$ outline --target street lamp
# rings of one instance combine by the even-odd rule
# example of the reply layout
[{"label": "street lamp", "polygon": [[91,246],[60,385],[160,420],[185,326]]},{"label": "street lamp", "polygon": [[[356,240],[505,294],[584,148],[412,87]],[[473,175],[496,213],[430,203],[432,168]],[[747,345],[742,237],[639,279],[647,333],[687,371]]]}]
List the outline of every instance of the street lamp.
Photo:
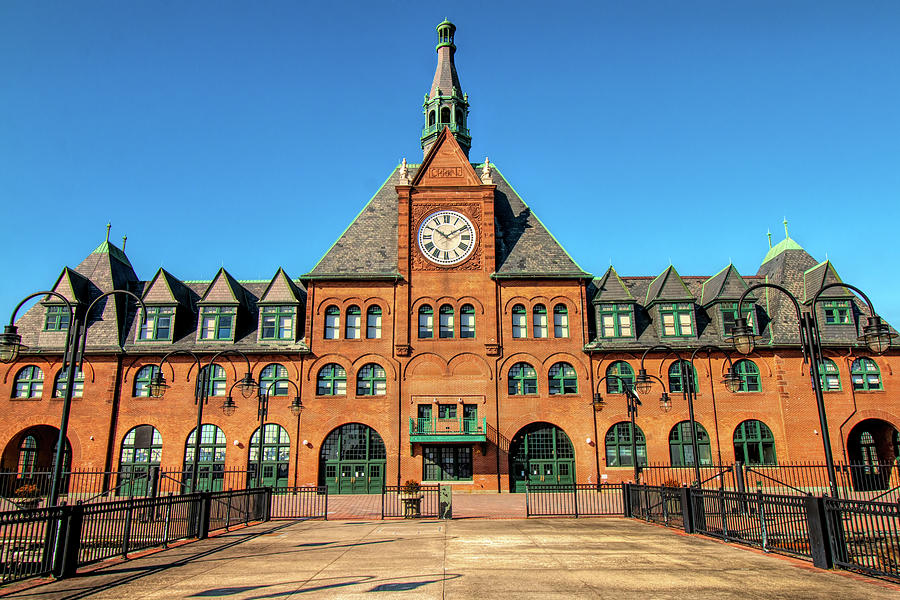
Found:
[{"label": "street lamp", "polygon": [[839,497],[826,413],[819,370],[824,361],[816,310],[816,305],[822,293],[829,289],[838,287],[848,289],[859,294],[865,300],[870,313],[862,336],[858,337],[874,354],[881,354],[890,347],[892,338],[897,337],[875,312],[874,307],[867,295],[855,286],[843,283],[831,283],[823,286],[815,295],[808,311],[803,311],[797,298],[789,291],[783,287],[772,283],[759,283],[751,286],[743,293],[738,302],[738,315],[731,339],[736,349],[743,354],[748,354],[754,350],[755,343],[760,336],[755,335],[752,328],[743,316],[742,306],[745,299],[752,290],[763,288],[770,288],[785,293],[794,305],[798,322],[800,341],[804,363],[809,366],[812,386],[816,399],[831,494],[835,498]]},{"label": "street lamp", "polygon": [[52,476],[48,499],[48,506],[55,506],[58,502],[63,469],[64,465],[68,426],[74,389],[74,375],[77,369],[82,369],[87,337],[87,321],[98,302],[113,294],[124,294],[133,298],[140,304],[142,312],[138,316],[139,323],[146,314],[146,306],[141,298],[128,290],[112,290],[100,295],[89,304],[81,320],[75,307],[61,294],[51,291],[43,291],[29,295],[16,306],[11,316],[9,324],[5,326],[4,333],[0,335],[0,362],[10,363],[16,360],[21,350],[26,349],[22,342],[15,323],[15,318],[18,311],[28,300],[41,296],[54,296],[62,300],[69,312],[69,325],[67,329],[62,369],[66,371],[66,376],[60,425]]}]

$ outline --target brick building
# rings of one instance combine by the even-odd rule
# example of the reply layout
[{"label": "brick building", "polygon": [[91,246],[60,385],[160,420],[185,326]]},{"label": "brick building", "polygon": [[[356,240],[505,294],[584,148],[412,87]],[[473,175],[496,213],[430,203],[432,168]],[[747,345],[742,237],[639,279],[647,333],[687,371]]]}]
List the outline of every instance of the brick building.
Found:
[{"label": "brick building", "polygon": [[[579,482],[618,481],[632,479],[630,431],[622,386],[635,379],[645,351],[663,343],[687,358],[704,345],[726,348],[741,294],[756,282],[782,284],[808,306],[822,286],[840,280],[833,264],[815,260],[789,237],[770,249],[755,275],[742,275],[730,264],[713,276],[681,276],[672,265],[657,276],[620,277],[612,267],[598,279],[582,271],[492,164],[469,162],[468,103],[454,66],[454,26],[446,21],[438,26],[438,66],[424,106],[421,164],[400,164],[331,248],[308,273],[293,277],[279,269],[269,281],[236,281],[223,267],[208,281],[182,281],[162,268],[146,281],[136,274],[123,250],[106,240],[74,269],[65,268],[51,288],[83,311],[101,293],[120,288],[138,294],[149,308],[146,320],[124,296],[108,296],[89,316],[84,371],[77,375],[68,442],[71,468],[142,471],[153,465],[182,472],[194,469],[196,365],[187,353],[174,353],[161,367],[170,387],[163,398],[150,397],[147,386],[165,354],[177,350],[196,352],[209,375],[199,466],[204,487],[221,487],[223,471],[254,469],[258,447],[257,399],[235,396],[236,410],[226,417],[221,404],[245,371],[244,358],[232,351],[207,364],[215,352],[239,350],[248,357],[253,377],[270,399],[263,439],[264,482],[285,485],[324,483],[336,492],[365,493],[409,479],[452,482],[461,490],[520,491],[526,481]],[[658,379],[637,415],[637,453],[640,460],[686,466],[694,460],[682,388],[695,385],[700,464],[741,462],[764,464],[822,460],[822,443],[809,369],[802,359],[793,306],[787,297],[764,290],[753,293],[746,315],[762,338],[751,356],[702,351],[694,362],[695,373],[683,382],[675,356],[664,350],[649,351],[642,367]],[[898,455],[900,408],[896,350],[875,357],[857,340],[869,310],[844,288],[829,288],[816,305],[826,359],[821,370],[834,456],[848,462],[893,463]],[[60,366],[70,318],[56,297],[47,297],[17,319],[26,349],[14,363],[1,366],[0,402],[7,404],[0,428],[1,469],[24,476],[52,465],[65,381]],[[738,391],[727,391],[720,383],[731,366],[742,376]],[[665,385],[672,403],[664,408],[655,401]],[[296,394],[305,408],[298,418],[289,409]]]}]

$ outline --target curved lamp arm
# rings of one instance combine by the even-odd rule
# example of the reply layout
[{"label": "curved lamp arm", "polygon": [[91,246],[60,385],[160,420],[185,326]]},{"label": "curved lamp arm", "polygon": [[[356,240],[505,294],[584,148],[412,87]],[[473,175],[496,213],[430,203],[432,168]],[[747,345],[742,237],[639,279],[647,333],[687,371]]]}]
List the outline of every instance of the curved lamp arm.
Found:
[{"label": "curved lamp arm", "polygon": [[[120,290],[116,289],[102,294],[92,301],[84,315],[84,326],[86,332],[89,317],[92,311],[99,301],[107,297],[117,294],[124,294],[133,298],[140,304],[141,310],[141,314],[145,319],[147,312],[146,305],[142,299],[135,294],[127,290]],[[81,346],[79,354],[78,368],[82,368],[83,357],[86,347],[87,335],[81,335]]]},{"label": "curved lamp arm", "polygon": [[70,317],[65,346],[68,348],[72,339],[73,333],[73,329],[72,325],[75,321],[75,310],[69,300],[57,292],[51,291],[44,291],[31,294],[24,299],[15,307],[10,318],[9,324],[4,327],[4,331],[0,336],[0,362],[6,363],[10,363],[16,360],[20,351],[27,348],[21,342],[21,336],[18,332],[15,322],[15,317],[22,306],[28,301],[36,297],[52,295],[62,300],[66,305],[69,310]]},{"label": "curved lamp arm", "polygon": [[214,365],[219,357],[227,355],[238,355],[245,359],[247,370],[244,376],[240,381],[236,382],[241,388],[243,398],[250,398],[256,390],[257,384],[253,379],[251,366],[248,356],[242,351],[235,349],[226,349],[216,353],[209,361],[207,366]]},{"label": "curved lamp arm", "polygon": [[[174,380],[174,369],[169,361],[170,357],[176,355],[188,355],[193,358],[198,369],[198,378],[201,368],[201,362],[199,356],[191,350],[183,349],[177,349],[169,352],[163,356],[159,363],[158,370],[152,377],[149,386],[150,395],[154,397],[162,397],[169,386],[166,382],[163,373],[163,365],[167,362],[169,362]],[[195,400],[198,392],[195,388]]]},{"label": "curved lamp arm", "polygon": [[881,319],[876,313],[873,304],[867,295],[860,289],[852,285],[837,282],[823,286],[816,294],[813,299],[811,308],[816,332],[819,332],[818,316],[815,307],[821,295],[825,290],[838,287],[849,289],[862,296],[868,307],[870,314],[867,318],[867,324],[863,329],[864,334],[857,339],[866,344],[871,351],[877,354],[882,354],[891,346],[891,340],[897,336]]}]

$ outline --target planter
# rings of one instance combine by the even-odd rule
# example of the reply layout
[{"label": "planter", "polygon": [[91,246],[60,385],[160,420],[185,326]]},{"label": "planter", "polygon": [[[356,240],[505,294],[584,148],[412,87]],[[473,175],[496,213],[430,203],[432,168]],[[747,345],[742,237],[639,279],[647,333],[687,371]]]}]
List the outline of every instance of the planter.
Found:
[{"label": "planter", "polygon": [[417,518],[421,517],[421,508],[422,494],[400,494],[400,499],[403,505],[403,514],[404,518]]},{"label": "planter", "polygon": [[16,503],[21,510],[33,509],[38,507],[42,500],[39,496],[35,498],[26,498],[16,499]]}]

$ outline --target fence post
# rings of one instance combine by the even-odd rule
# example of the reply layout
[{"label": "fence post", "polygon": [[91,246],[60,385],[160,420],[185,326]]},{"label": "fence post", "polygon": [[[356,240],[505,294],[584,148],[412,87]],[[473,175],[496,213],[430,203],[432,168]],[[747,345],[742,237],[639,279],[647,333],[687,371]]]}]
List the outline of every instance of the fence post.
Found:
[{"label": "fence post", "polygon": [[746,492],[746,488],[744,466],[741,461],[735,461],[733,468],[735,483],[738,493],[743,494]]},{"label": "fence post", "polygon": [[631,484],[627,483],[622,483],[623,497],[623,509],[624,517],[632,517],[631,504],[631,495],[630,490]]},{"label": "fence post", "polygon": [[720,508],[721,527],[722,535],[723,539],[728,539],[728,533],[727,516],[725,502],[725,495],[724,490],[720,489],[718,493]]},{"label": "fence post", "polygon": [[808,530],[808,539],[814,566],[825,569],[833,568],[833,559],[825,511],[824,498],[815,496],[806,496],[804,500]]},{"label": "fence post", "polygon": [[163,543],[163,547],[168,547],[170,526],[171,522],[172,500],[172,495],[171,494],[166,498],[165,519],[165,526]]},{"label": "fence post", "polygon": [[206,539],[209,535],[212,499],[210,492],[200,492],[197,501],[198,510],[197,535],[197,539]]},{"label": "fence post", "polygon": [[157,498],[159,490],[159,482],[160,478],[159,473],[160,469],[159,466],[151,466],[149,470],[148,493],[149,497],[153,498]]},{"label": "fence post", "polygon": [[52,571],[53,576],[58,579],[73,576],[77,570],[80,545],[82,534],[84,509],[82,505],[63,506],[63,512],[59,520],[60,527],[55,542],[56,549],[54,553],[55,561]]},{"label": "fence post", "polygon": [[265,488],[264,500],[263,513],[263,521],[267,522],[271,520],[271,515],[272,505],[274,494],[274,489],[270,486]]},{"label": "fence post", "polygon": [[[122,544],[122,556],[126,558],[129,548],[133,517],[133,498],[129,497],[126,507],[125,523],[123,529],[124,532]],[[133,490],[133,483],[132,488]]]},{"label": "fence post", "polygon": [[578,498],[577,491],[577,484],[573,484],[574,507],[575,517],[576,518],[580,517],[579,516]]},{"label": "fence post", "polygon": [[530,496],[529,485],[526,481],[525,486],[526,509],[526,518],[531,516],[530,509]]},{"label": "fence post", "polygon": [[691,509],[691,501],[690,488],[683,486],[680,489],[683,525],[685,533],[694,533],[693,520],[693,512]]}]

